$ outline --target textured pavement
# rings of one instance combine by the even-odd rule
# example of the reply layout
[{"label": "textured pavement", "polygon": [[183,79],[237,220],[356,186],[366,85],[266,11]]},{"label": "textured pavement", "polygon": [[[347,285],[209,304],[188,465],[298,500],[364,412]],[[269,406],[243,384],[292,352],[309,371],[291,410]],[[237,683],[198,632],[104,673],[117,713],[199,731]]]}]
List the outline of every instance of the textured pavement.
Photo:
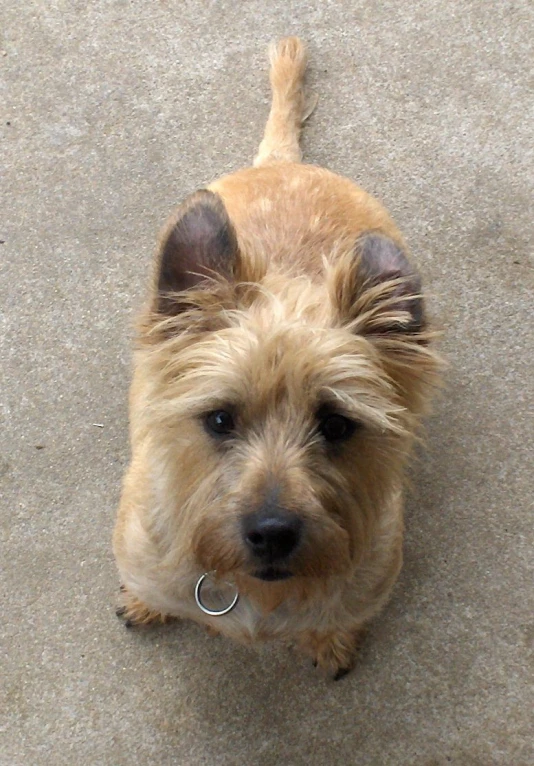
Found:
[{"label": "textured pavement", "polygon": [[[532,766],[534,762],[534,579],[532,479],[534,433],[533,240],[534,9],[530,0],[412,0],[233,1],[3,0],[0,12],[1,121],[2,157],[0,243],[0,573],[0,766],[127,765],[150,766]],[[356,671],[337,685],[323,678],[304,660],[275,645],[256,651],[207,637],[198,626],[183,623],[146,631],[126,631],[113,616],[117,582],[110,541],[121,476],[128,458],[126,405],[132,320],[143,296],[157,229],[184,194],[250,161],[260,140],[268,109],[266,44],[287,33],[299,33],[311,46],[309,86],[321,99],[304,133],[305,158],[355,179],[385,202],[407,237],[431,295],[431,310],[446,331],[442,347],[449,361],[448,385],[428,426],[428,449],[413,468],[414,487],[407,509],[406,565],[390,606],[374,624]]]}]

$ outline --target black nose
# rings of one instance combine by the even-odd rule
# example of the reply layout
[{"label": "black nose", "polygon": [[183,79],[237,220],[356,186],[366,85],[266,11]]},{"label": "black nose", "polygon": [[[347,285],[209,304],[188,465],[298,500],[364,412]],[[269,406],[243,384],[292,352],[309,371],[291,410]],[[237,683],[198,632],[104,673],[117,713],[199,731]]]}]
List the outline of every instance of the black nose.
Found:
[{"label": "black nose", "polygon": [[282,509],[270,509],[266,511],[259,511],[246,517],[243,522],[243,533],[246,544],[257,559],[264,563],[271,563],[287,557],[294,551],[300,541],[302,525],[301,519],[295,514]]}]

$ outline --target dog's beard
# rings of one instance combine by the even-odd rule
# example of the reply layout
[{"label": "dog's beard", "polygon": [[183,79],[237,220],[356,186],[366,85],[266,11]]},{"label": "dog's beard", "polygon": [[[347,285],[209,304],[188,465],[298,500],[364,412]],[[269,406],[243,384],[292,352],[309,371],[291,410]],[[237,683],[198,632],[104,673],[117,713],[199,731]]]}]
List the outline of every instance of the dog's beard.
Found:
[{"label": "dog's beard", "polygon": [[330,576],[342,574],[350,568],[351,562],[349,533],[325,514],[317,515],[303,514],[305,530],[302,542],[294,553],[285,560],[264,564],[253,560],[246,548],[240,532],[239,518],[234,515],[229,518],[222,513],[207,515],[199,524],[195,532],[193,545],[195,556],[201,567],[207,571],[216,571],[221,575],[243,574],[267,582],[283,581],[298,577],[323,579]]}]

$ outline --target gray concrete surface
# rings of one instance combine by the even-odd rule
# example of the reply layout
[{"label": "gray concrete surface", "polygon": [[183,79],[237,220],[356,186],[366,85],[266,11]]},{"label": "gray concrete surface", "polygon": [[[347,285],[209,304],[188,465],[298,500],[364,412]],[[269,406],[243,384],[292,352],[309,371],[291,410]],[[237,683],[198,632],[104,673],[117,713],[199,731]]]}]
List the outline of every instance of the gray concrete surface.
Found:
[{"label": "gray concrete surface", "polygon": [[[528,766],[534,763],[534,621],[532,479],[533,331],[533,6],[529,0],[299,1],[81,0],[2,0],[2,111],[1,299],[1,604],[0,763],[4,766],[120,765],[315,766],[353,764],[375,766]],[[132,317],[141,300],[157,228],[184,193],[249,161],[260,139],[268,107],[265,48],[270,39],[298,32],[311,46],[310,86],[321,97],[304,135],[306,159],[351,176],[385,201],[408,237],[433,297],[432,309],[447,330],[443,348],[450,361],[449,386],[428,426],[428,449],[414,469],[414,490],[408,509],[405,569],[390,607],[374,625],[357,670],[338,685],[324,680],[303,660],[274,645],[257,652],[208,637],[192,624],[175,625],[147,632],[126,632],[113,615],[117,581],[109,543],[122,472],[128,457],[126,404]]]}]

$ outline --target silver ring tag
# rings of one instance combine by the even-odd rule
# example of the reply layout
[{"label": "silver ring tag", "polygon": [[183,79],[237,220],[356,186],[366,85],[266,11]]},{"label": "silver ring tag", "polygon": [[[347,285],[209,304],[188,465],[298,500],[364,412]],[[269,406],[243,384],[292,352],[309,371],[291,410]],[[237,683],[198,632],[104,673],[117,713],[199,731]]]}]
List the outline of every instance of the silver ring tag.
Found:
[{"label": "silver ring tag", "polygon": [[[210,616],[222,616],[232,611],[239,601],[239,594],[237,590],[230,604],[224,608],[220,610],[209,609],[208,607],[204,605],[201,599],[201,590],[204,583],[207,578],[214,574],[213,572],[205,572],[199,579],[196,584],[194,593],[196,604],[202,612]],[[231,583],[225,583],[229,585]]]}]

